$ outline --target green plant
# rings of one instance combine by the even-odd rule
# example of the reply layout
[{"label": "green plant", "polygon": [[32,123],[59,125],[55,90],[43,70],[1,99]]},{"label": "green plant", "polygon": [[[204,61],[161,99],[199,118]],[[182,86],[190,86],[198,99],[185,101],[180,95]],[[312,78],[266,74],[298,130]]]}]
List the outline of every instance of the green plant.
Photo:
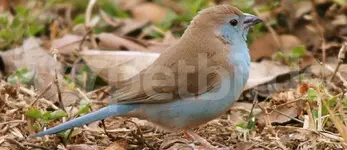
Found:
[{"label": "green plant", "polygon": [[34,71],[30,71],[26,68],[21,68],[19,69],[14,73],[8,76],[7,81],[10,84],[16,84],[18,82],[21,84],[30,85],[32,82],[34,78],[35,74],[35,72]]},{"label": "green plant", "polygon": [[13,46],[20,44],[25,37],[34,36],[35,36],[44,32],[44,28],[46,23],[48,22],[40,20],[39,20],[37,16],[36,17],[34,13],[29,15],[30,9],[20,5],[15,7],[15,9],[16,15],[12,18],[10,13],[4,13],[0,15],[0,49],[7,49]]},{"label": "green plant", "polygon": [[300,59],[306,55],[306,47],[302,45],[301,45],[292,49],[291,53],[287,54],[284,54],[284,53],[280,51],[275,54],[275,60],[283,62],[286,64],[288,64],[290,66],[295,66],[299,64]]}]

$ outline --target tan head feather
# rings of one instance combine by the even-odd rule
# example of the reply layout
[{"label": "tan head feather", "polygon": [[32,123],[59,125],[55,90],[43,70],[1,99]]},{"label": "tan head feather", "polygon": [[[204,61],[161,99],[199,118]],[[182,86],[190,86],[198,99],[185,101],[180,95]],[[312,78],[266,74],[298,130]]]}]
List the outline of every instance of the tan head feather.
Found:
[{"label": "tan head feather", "polygon": [[239,16],[243,15],[242,11],[235,7],[230,5],[219,5],[213,7],[207,8],[199,12],[197,16],[195,17],[194,18],[191,23],[191,26],[195,26],[195,24],[200,24],[198,25],[204,27],[209,26],[214,26],[223,23],[226,17],[229,17],[233,15],[237,15]]}]

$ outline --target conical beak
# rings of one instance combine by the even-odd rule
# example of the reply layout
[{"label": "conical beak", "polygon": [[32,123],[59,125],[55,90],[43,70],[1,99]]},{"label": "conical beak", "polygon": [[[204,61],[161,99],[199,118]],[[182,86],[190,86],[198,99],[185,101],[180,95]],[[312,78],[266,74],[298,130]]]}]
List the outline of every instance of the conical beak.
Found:
[{"label": "conical beak", "polygon": [[244,18],[243,28],[246,29],[252,26],[261,22],[262,22],[264,21],[260,18],[256,16],[249,14],[245,14],[245,20]]}]

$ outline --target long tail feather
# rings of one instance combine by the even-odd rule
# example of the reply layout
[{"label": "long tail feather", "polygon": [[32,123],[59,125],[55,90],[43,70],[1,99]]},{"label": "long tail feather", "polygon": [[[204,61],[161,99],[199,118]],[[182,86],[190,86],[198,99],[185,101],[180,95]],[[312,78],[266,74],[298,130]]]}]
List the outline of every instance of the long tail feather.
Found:
[{"label": "long tail feather", "polygon": [[100,109],[96,111],[66,122],[54,127],[38,133],[33,136],[34,137],[40,137],[46,135],[54,134],[60,132],[74,127],[78,127],[95,121],[104,119],[108,117],[114,116],[118,116],[125,115],[130,111],[134,110],[137,107],[133,105],[121,105],[113,104],[115,105],[110,105],[106,107]]}]

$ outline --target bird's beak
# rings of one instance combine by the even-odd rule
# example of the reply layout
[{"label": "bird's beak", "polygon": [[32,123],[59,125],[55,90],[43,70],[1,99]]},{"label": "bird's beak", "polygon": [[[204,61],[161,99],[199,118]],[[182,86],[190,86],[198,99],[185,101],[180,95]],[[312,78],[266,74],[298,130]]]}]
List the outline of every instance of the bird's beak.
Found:
[{"label": "bird's beak", "polygon": [[249,27],[261,22],[262,22],[264,21],[260,18],[256,16],[249,14],[245,14],[245,20],[244,18],[243,28],[245,29],[249,28]]}]

